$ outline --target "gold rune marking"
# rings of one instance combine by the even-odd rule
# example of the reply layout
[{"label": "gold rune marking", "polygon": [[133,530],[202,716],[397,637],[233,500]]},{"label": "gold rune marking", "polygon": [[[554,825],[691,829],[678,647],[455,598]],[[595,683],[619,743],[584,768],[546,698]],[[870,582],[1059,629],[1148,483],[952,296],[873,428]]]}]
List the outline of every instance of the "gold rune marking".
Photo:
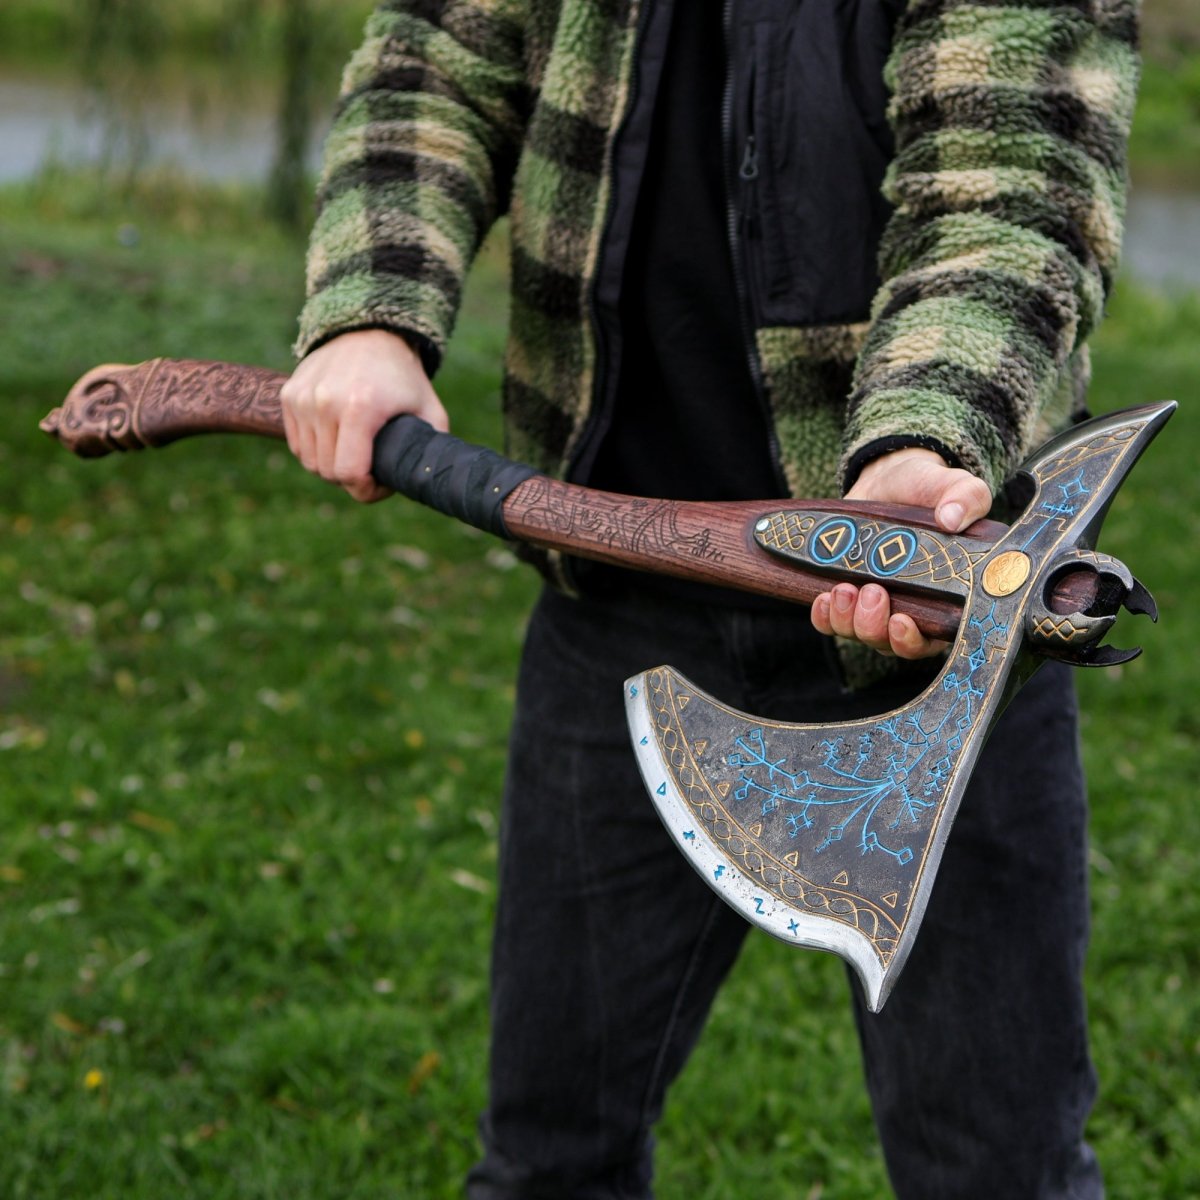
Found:
[{"label": "gold rune marking", "polygon": [[993,559],[984,570],[982,582],[985,591],[990,595],[997,597],[1007,596],[1018,590],[1027,581],[1031,568],[1031,559],[1020,551],[1008,551]]},{"label": "gold rune marking", "polygon": [[849,527],[845,525],[840,525],[823,532],[818,539],[820,543],[830,556],[835,555],[849,533]]},{"label": "gold rune marking", "polygon": [[878,552],[879,559],[885,567],[889,567],[903,558],[908,549],[907,543],[900,535],[896,535],[880,545]]},{"label": "gold rune marking", "polygon": [[691,697],[687,695],[679,695],[677,698],[677,707],[681,710],[686,708],[690,701]]},{"label": "gold rune marking", "polygon": [[729,793],[731,784],[724,782],[717,785],[717,791],[723,799],[727,797]]},{"label": "gold rune marking", "polygon": [[784,861],[793,868],[797,867],[799,857],[798,852],[792,852],[785,856]]},{"label": "gold rune marking", "polygon": [[762,823],[757,823],[749,828],[748,831],[753,837],[757,838],[761,836],[763,829]]},{"label": "gold rune marking", "polygon": [[693,743],[693,751],[696,756],[702,756],[707,748],[709,741],[706,739],[701,739]]},{"label": "gold rune marking", "polygon": [[894,909],[898,901],[898,892],[893,892],[881,897],[882,901],[890,907]]},{"label": "gold rune marking", "polygon": [[850,883],[848,873],[844,870],[837,875],[833,881],[837,885],[842,886],[846,886]]}]

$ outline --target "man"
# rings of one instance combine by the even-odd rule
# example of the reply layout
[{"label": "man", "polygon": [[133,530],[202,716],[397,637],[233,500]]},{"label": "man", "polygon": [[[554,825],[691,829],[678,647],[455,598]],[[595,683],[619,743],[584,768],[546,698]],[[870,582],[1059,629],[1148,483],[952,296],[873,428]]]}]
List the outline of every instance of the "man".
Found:
[{"label": "man", "polygon": [[[1087,349],[1116,261],[1136,63],[1134,6],[1121,0],[969,5],[940,0],[823,5],[812,0],[399,0],[379,9],[349,70],[326,157],[299,348],[305,356],[284,394],[289,443],[305,465],[365,502],[385,495],[369,477],[371,437],[392,414],[411,411],[444,430],[449,421],[431,385],[472,254],[498,213],[511,214],[514,307],[504,389],[509,452],[545,471],[614,490],[687,499],[832,494],[929,506],[951,531],[985,514],[1009,471],[1046,434],[1082,413]],[[645,664],[669,661],[723,700],[769,717],[824,721],[896,706],[930,679],[937,651],[875,586],[839,585],[813,606],[811,627],[783,607],[578,563],[543,561],[551,581],[531,620],[518,692],[501,835],[500,894],[493,967],[491,1094],[471,1199],[649,1197],[651,1129],[744,937],[745,924],[706,890],[657,828],[626,743],[619,681]],[[899,1197],[1099,1198],[1103,1185],[1081,1131],[1094,1093],[1079,980],[1086,932],[1084,803],[1067,673],[1046,667],[1005,717],[982,765],[953,832],[917,947],[883,1013],[868,1015],[854,991],[869,1088],[892,1182]]]}]

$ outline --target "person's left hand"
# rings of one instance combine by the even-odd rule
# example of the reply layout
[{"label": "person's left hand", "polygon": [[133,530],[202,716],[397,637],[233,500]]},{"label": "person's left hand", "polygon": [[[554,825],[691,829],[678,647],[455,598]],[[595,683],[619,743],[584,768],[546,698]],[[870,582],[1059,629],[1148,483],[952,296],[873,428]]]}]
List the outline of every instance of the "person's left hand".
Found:
[{"label": "person's left hand", "polygon": [[[934,509],[937,524],[947,532],[959,532],[988,513],[993,497],[984,481],[962,469],[950,467],[935,451],[913,447],[894,452],[868,463],[845,498],[912,505]],[[908,614],[892,614],[890,599],[884,587],[871,582],[861,588],[843,581],[815,599],[811,611],[812,624],[820,633],[856,639],[881,652],[906,659],[917,659],[940,653],[947,643],[925,637]]]}]

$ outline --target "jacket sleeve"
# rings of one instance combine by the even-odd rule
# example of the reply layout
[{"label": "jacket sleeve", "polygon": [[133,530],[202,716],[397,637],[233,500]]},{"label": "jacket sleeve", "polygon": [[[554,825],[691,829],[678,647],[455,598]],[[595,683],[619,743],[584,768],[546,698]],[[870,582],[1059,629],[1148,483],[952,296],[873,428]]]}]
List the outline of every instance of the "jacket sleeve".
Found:
[{"label": "jacket sleeve", "polygon": [[1060,0],[1056,3],[941,0],[912,0],[900,24],[887,72],[896,151],[884,188],[894,208],[879,254],[882,279],[851,397],[842,468],[847,487],[870,458],[903,445],[926,445],[983,478],[994,491],[1034,445],[1081,410],[1087,372],[1085,339],[1098,323],[1118,260],[1126,187],[1126,148],[1138,75],[1136,0]]},{"label": "jacket sleeve", "polygon": [[417,344],[430,374],[436,369],[453,326],[467,270],[486,232],[505,209],[523,127],[527,91],[524,80],[522,0],[394,0],[379,6],[368,21],[364,42],[345,69],[335,120],[325,148],[307,264],[307,297],[295,350],[300,356],[339,333],[366,327],[390,328]]}]

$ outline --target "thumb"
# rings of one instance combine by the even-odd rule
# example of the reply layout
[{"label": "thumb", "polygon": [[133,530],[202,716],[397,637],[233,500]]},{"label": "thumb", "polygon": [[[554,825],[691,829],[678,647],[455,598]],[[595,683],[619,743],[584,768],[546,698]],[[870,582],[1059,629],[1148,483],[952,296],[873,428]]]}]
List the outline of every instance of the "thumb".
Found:
[{"label": "thumb", "polygon": [[975,521],[986,516],[991,506],[992,497],[989,489],[982,479],[961,470],[948,471],[945,485],[932,505],[939,526],[949,532],[960,532]]},{"label": "thumb", "polygon": [[983,480],[962,468],[949,466],[938,453],[919,447],[908,447],[883,455],[865,466],[854,485],[847,493],[847,498],[914,505],[934,510],[937,524],[948,532],[959,532],[974,521],[986,515],[992,503],[990,490]]}]

